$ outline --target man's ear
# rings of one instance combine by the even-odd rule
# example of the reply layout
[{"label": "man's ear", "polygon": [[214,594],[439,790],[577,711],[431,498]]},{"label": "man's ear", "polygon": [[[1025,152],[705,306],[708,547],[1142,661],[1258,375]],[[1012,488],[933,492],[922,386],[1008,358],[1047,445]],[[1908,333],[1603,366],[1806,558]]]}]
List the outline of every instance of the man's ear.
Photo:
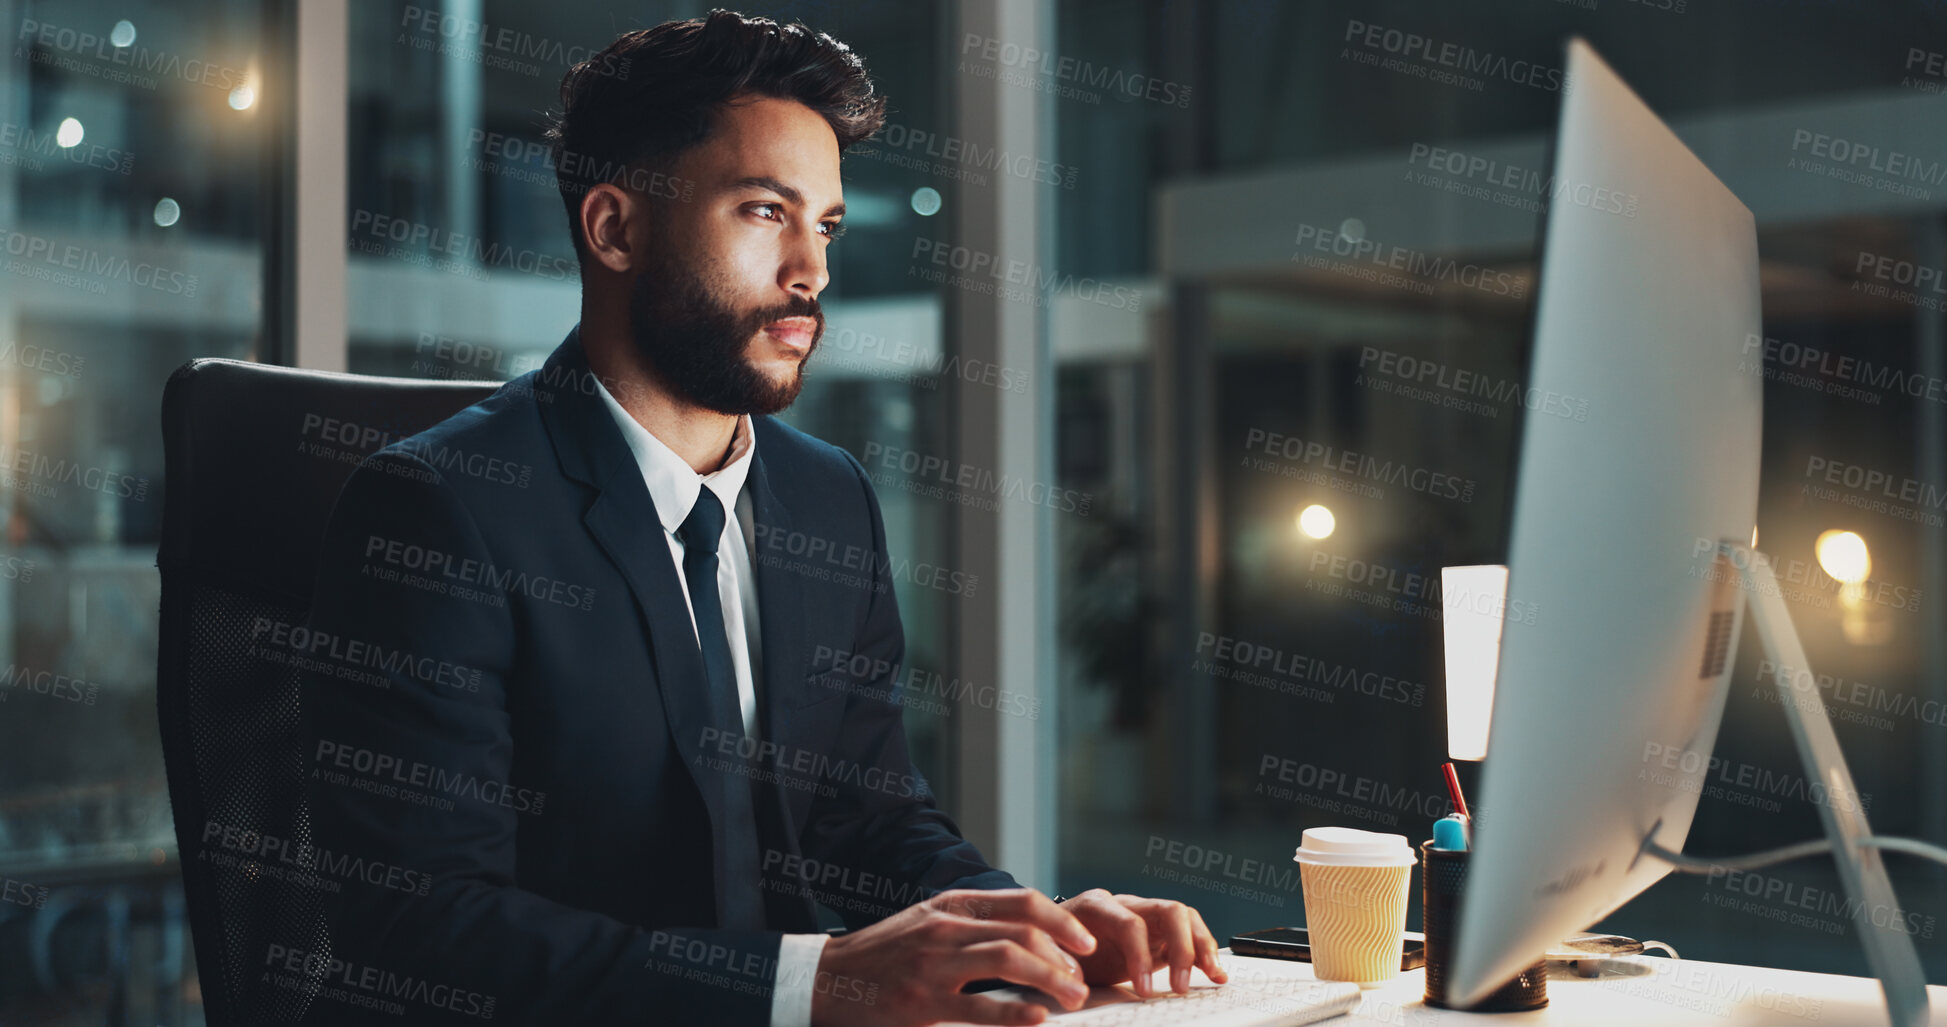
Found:
[{"label": "man's ear", "polygon": [[592,187],[584,197],[578,211],[582,233],[590,257],[606,269],[620,273],[633,269],[639,261],[643,236],[641,226],[634,223],[650,213],[640,196],[633,195],[610,183],[602,183]]}]

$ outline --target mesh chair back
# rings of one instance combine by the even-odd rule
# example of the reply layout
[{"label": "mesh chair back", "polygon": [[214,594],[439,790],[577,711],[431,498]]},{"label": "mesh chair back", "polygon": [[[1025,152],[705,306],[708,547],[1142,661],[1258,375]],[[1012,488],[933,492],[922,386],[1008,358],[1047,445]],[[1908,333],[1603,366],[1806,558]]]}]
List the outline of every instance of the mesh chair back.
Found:
[{"label": "mesh chair back", "polygon": [[416,433],[492,393],[493,383],[420,381],[301,370],[223,359],[200,359],[173,373],[164,391],[165,509],[158,563],[162,586],[157,701],[165,764],[207,1023],[219,1027],[300,1023],[318,979],[285,973],[272,951],[315,954],[318,971],[329,947],[321,915],[321,894],[343,886],[311,865],[297,687],[285,647],[265,643],[279,631],[304,624],[320,542],[339,489],[360,460],[393,441]]}]

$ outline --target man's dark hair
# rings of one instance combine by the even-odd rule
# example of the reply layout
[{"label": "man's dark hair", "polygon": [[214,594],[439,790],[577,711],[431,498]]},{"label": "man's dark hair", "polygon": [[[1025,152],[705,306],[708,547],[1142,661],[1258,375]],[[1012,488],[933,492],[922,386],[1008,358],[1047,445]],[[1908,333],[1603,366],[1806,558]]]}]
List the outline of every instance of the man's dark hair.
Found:
[{"label": "man's dark hair", "polygon": [[613,182],[664,198],[685,197],[685,184],[660,178],[682,153],[707,139],[724,104],[733,97],[746,93],[797,101],[824,117],[834,131],[840,151],[876,133],[884,122],[886,99],[876,92],[860,57],[846,45],[799,22],[784,26],[773,20],[717,9],[704,18],[670,22],[625,34],[601,52],[569,69],[560,84],[561,108],[546,133],[578,258],[588,253],[579,222],[580,201],[594,185]]}]

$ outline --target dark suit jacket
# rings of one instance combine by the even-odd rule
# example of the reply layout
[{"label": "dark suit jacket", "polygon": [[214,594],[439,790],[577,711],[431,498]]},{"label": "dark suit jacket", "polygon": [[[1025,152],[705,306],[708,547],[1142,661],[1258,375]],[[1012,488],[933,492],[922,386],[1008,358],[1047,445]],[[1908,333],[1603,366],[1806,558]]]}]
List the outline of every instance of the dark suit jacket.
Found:
[{"label": "dark suit jacket", "polygon": [[[325,978],[311,1020],[339,1024],[376,1008],[375,1022],[654,1023],[767,1024],[780,931],[815,931],[814,897],[857,928],[943,888],[1013,888],[938,809],[910,758],[893,687],[905,653],[880,510],[862,467],[850,454],[766,417],[753,417],[757,446],[751,474],[761,638],[760,752],[706,726],[706,676],[666,540],[634,457],[598,394],[574,331],[543,366],[433,428],[372,455],[348,479],[330,519],[309,622],[284,642],[304,668],[303,712],[312,743],[304,758],[314,842],[347,883],[325,899],[331,953],[272,949],[269,972]],[[756,777],[778,788],[789,838],[762,858],[774,933],[717,929],[713,819],[717,817],[723,772]]]}]

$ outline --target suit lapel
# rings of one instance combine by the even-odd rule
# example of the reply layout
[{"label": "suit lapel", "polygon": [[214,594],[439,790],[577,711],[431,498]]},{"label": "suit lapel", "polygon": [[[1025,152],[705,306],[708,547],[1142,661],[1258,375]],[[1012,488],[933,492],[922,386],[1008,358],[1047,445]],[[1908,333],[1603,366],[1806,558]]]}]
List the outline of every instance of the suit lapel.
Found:
[{"label": "suit lapel", "polygon": [[[767,539],[788,538],[793,525],[788,509],[773,489],[763,461],[767,451],[776,453],[774,442],[768,448],[760,439],[746,485],[751,494],[754,526],[751,563],[758,596],[763,678],[760,697],[761,733],[766,740],[776,742],[787,760],[793,760],[806,743],[796,714],[803,703],[804,602],[801,583],[776,560],[764,560]],[[776,782],[766,784],[784,817],[785,845],[791,855],[801,855],[801,834],[812,798],[811,791],[803,787],[783,788]],[[780,896],[780,905],[791,907],[791,913],[800,917],[797,924],[775,925],[787,930],[816,931],[818,920],[812,898],[793,892],[789,901]],[[752,417],[753,431],[768,436],[769,418]]]},{"label": "suit lapel", "polygon": [[637,600],[651,639],[654,667],[665,713],[675,742],[715,817],[718,813],[720,775],[704,769],[698,759],[703,730],[713,722],[707,673],[692,630],[687,606],[653,503],[640,478],[619,480],[597,498],[584,517],[585,524],[607,554],[621,570]]},{"label": "suit lapel", "polygon": [[702,733],[713,721],[707,673],[690,624],[688,608],[654,504],[631,450],[596,391],[600,388],[587,364],[575,329],[537,372],[531,384],[565,474],[600,490],[583,517],[591,536],[620,570],[636,600],[651,643],[654,679],[674,745],[704,801],[718,848],[724,843],[723,774],[703,766]]},{"label": "suit lapel", "polygon": [[[786,747],[787,756],[802,744],[795,713],[802,705],[806,694],[803,674],[804,620],[803,582],[776,559],[765,560],[767,539],[789,539],[793,523],[788,509],[774,490],[764,463],[767,447],[761,438],[746,486],[751,490],[755,528],[753,570],[758,596],[763,678],[761,700],[764,737]],[[794,846],[810,804],[811,792],[802,788],[784,789],[790,818],[789,828]],[[752,417],[754,429],[761,419]]]}]

